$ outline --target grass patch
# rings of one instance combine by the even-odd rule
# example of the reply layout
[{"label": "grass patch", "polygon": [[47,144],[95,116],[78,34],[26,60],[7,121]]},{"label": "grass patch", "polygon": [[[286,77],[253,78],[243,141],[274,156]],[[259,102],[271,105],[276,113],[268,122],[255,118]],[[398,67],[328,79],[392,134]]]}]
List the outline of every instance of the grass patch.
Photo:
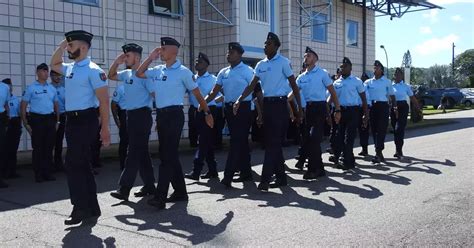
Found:
[{"label": "grass patch", "polygon": [[[441,110],[435,109],[431,106],[427,107],[426,106],[423,110],[423,115],[428,115],[441,114],[444,112]],[[472,109],[467,107],[461,106],[457,106],[451,109],[446,109],[446,113],[461,111],[465,110],[469,110]]]},{"label": "grass patch", "polygon": [[445,119],[425,119],[419,122],[415,123],[408,121],[406,129],[411,129],[424,128],[434,126],[450,124],[455,123],[457,122],[455,120]]}]

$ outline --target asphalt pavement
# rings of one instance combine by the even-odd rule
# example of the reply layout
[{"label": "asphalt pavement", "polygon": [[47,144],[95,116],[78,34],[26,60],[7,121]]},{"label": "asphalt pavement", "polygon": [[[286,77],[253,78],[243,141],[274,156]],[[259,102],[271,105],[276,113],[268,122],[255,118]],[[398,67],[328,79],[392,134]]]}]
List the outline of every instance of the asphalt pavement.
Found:
[{"label": "asphalt pavement", "polygon": [[[395,148],[392,135],[388,134],[384,152],[387,162],[378,166],[371,163],[369,158],[357,158],[358,168],[347,172],[334,168],[328,161],[329,154],[325,153],[323,159],[327,166],[327,177],[309,182],[302,179],[303,173],[295,169],[297,147],[289,147],[284,149],[290,186],[261,193],[256,189],[264,153],[259,149],[253,149],[252,160],[256,183],[234,183],[235,189],[226,189],[217,181],[186,181],[190,198],[188,203],[167,203],[167,209],[159,211],[146,204],[146,199],[130,197],[130,202],[120,202],[108,195],[111,191],[116,189],[119,175],[118,161],[107,161],[96,178],[102,215],[96,223],[85,223],[79,226],[67,227],[62,222],[70,214],[71,208],[65,175],[59,174],[56,182],[34,184],[31,170],[21,170],[22,178],[9,181],[10,188],[0,190],[0,247],[116,247],[165,247],[198,245],[202,246],[321,247],[359,246],[364,247],[384,246],[407,247],[474,247],[473,220],[474,110],[446,114],[430,116],[425,118],[443,118],[455,120],[451,124],[407,131],[404,150],[406,157],[400,161],[392,157]],[[186,172],[192,165],[192,154],[188,152],[180,157]],[[227,152],[217,153],[221,178]],[[135,191],[142,182],[137,176]],[[374,154],[374,147],[370,145],[369,153]],[[356,146],[355,155],[361,149]],[[153,160],[155,168],[159,161]]]}]

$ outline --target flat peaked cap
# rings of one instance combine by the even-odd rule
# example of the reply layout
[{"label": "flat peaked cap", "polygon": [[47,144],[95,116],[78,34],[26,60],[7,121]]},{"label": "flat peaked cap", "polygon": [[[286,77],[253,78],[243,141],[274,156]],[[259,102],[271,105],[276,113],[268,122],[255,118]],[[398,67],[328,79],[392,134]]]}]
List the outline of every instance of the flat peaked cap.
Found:
[{"label": "flat peaked cap", "polygon": [[310,53],[314,54],[317,58],[319,58],[317,53],[309,47],[307,45],[305,52],[306,53]]},{"label": "flat peaked cap", "polygon": [[93,34],[83,30],[75,30],[65,33],[66,40],[69,42],[76,40],[79,40],[87,42],[90,46],[91,45],[91,41],[93,37]]},{"label": "flat peaked cap", "polygon": [[179,48],[181,44],[173,38],[169,37],[162,37],[161,40],[161,46],[170,45],[177,46]]},{"label": "flat peaked cap", "polygon": [[352,65],[351,60],[349,58],[345,57],[344,57],[342,61],[342,64],[347,64]]},{"label": "flat peaked cap", "polygon": [[279,38],[275,33],[271,32],[269,32],[267,36],[267,41],[270,40],[274,42],[276,46],[277,44],[278,48],[281,44]]},{"label": "flat peaked cap", "polygon": [[122,49],[124,53],[131,52],[135,52],[141,54],[142,54],[143,49],[140,45],[133,43],[128,43],[130,44],[126,44],[122,46]]},{"label": "flat peaked cap", "polygon": [[245,52],[243,48],[240,44],[241,43],[235,42],[232,42],[228,43],[228,50],[235,50],[239,52],[241,54],[243,54]]},{"label": "flat peaked cap", "polygon": [[43,63],[39,64],[36,68],[36,70],[49,70],[49,68],[47,64],[46,63]]},{"label": "flat peaked cap", "polygon": [[207,55],[201,52],[199,52],[198,57],[198,59],[202,59],[203,60],[209,65],[210,65],[210,63],[209,59]]}]

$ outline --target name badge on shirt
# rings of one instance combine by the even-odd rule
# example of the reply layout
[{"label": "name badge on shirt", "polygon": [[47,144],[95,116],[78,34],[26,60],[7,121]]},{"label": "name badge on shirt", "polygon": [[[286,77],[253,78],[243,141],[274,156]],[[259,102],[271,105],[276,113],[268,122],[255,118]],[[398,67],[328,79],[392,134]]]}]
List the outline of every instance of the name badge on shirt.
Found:
[{"label": "name badge on shirt", "polygon": [[68,79],[72,79],[74,74],[72,71],[68,76],[65,77]]},{"label": "name badge on shirt", "polygon": [[47,92],[47,90],[45,89],[42,91],[35,91],[35,94],[46,94]]},{"label": "name badge on shirt", "polygon": [[131,84],[129,85],[133,84],[133,79],[129,79],[131,80],[126,80],[125,83],[127,84]]}]

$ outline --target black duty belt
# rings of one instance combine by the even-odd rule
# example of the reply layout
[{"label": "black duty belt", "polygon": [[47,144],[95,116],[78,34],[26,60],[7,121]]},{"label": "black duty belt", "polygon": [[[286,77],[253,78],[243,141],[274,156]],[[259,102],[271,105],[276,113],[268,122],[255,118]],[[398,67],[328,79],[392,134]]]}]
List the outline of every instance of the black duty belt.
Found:
[{"label": "black duty belt", "polygon": [[135,109],[129,110],[125,110],[128,112],[136,112],[147,111],[151,111],[150,107],[146,106],[144,107],[143,107]]},{"label": "black duty belt", "polygon": [[174,106],[169,106],[161,108],[157,108],[156,111],[158,113],[171,112],[179,110],[182,110],[183,108],[183,106],[181,105],[172,105]]},{"label": "black duty belt", "polygon": [[386,101],[374,101],[373,99],[372,104],[372,105],[379,104],[388,104],[388,102]]},{"label": "black duty belt", "polygon": [[30,112],[29,115],[31,117],[40,118],[44,118],[53,117],[56,115],[53,113],[46,114],[42,114],[34,113]]},{"label": "black duty belt", "polygon": [[277,96],[273,97],[264,97],[264,102],[276,102],[287,101],[287,96]]},{"label": "black duty belt", "polygon": [[97,114],[97,109],[95,108],[88,108],[88,109],[72,111],[67,111],[66,114],[67,117],[78,117],[93,114]]},{"label": "black duty belt", "polygon": [[[227,107],[232,107],[235,102],[226,102],[225,105]],[[250,101],[243,101],[239,103],[241,104],[240,105],[250,104]]]},{"label": "black duty belt", "polygon": [[328,102],[324,101],[310,101],[306,102],[306,105],[309,106],[318,105],[325,104]]}]

